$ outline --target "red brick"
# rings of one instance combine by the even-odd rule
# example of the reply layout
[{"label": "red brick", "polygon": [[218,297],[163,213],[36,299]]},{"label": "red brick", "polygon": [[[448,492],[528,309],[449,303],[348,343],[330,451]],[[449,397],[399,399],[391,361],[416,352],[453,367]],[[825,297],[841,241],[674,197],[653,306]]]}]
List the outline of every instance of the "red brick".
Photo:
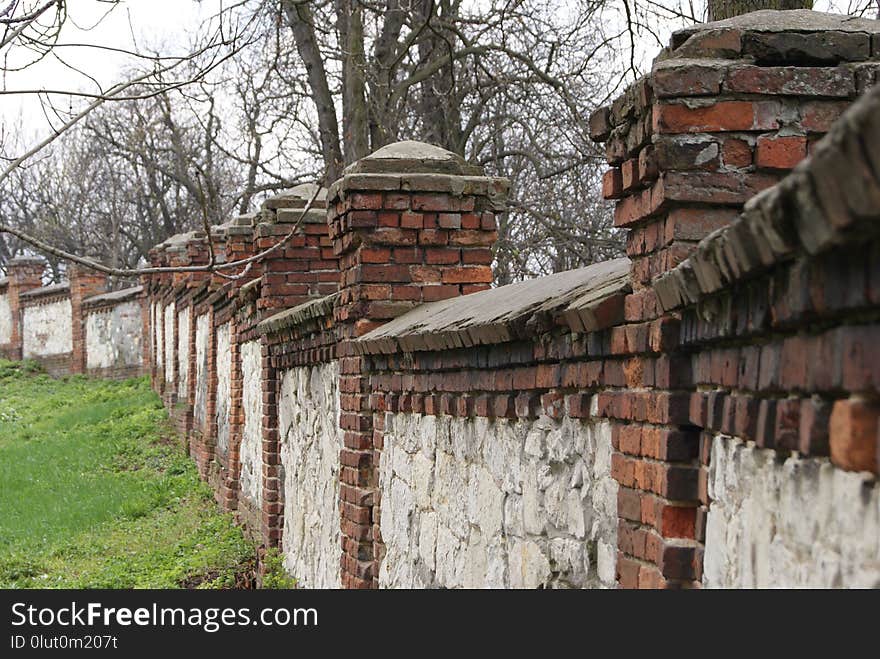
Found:
[{"label": "red brick", "polygon": [[648,184],[657,178],[658,174],[658,168],[656,154],[654,148],[650,145],[646,145],[640,152],[638,158],[639,179],[641,184]]},{"label": "red brick", "polygon": [[417,233],[413,230],[388,227],[386,228],[378,228],[369,234],[369,241],[374,244],[399,246],[404,245],[415,245],[417,237]]},{"label": "red brick", "polygon": [[487,231],[483,230],[477,231],[462,230],[452,232],[449,236],[449,244],[468,247],[491,247],[497,238],[497,233],[494,231]]},{"label": "red brick", "polygon": [[424,217],[421,213],[405,212],[399,215],[399,220],[400,226],[404,228],[419,229],[423,228],[424,224]]},{"label": "red brick", "polygon": [[446,245],[449,241],[449,232],[447,231],[435,229],[425,229],[418,232],[418,243],[421,245]]},{"label": "red brick", "polygon": [[653,106],[653,119],[655,133],[680,133],[752,130],[755,125],[755,105],[747,101],[720,101],[710,105],[692,108],[682,104],[657,104]]},{"label": "red brick", "polygon": [[537,367],[536,384],[537,388],[554,388],[559,386],[561,382],[561,370],[559,364],[542,364]]},{"label": "red brick", "polygon": [[411,205],[414,210],[441,211],[454,211],[460,209],[460,201],[452,196],[445,194],[434,194],[427,193],[413,195]]},{"label": "red brick", "polygon": [[622,552],[618,552],[617,565],[616,563],[617,580],[621,588],[628,589],[635,589],[639,588],[639,572],[640,564],[634,560],[625,556]]},{"label": "red brick", "polygon": [[631,158],[623,163],[621,167],[621,181],[623,190],[628,191],[639,184],[640,174],[639,176],[638,162],[638,158]]},{"label": "red brick", "polygon": [[565,409],[565,402],[563,394],[555,392],[549,392],[541,395],[541,405],[544,413],[553,418],[557,419],[563,416]]},{"label": "red brick", "polygon": [[723,164],[728,167],[737,168],[745,168],[751,166],[752,162],[752,149],[747,141],[737,138],[730,138],[724,140],[721,153]]},{"label": "red brick", "polygon": [[570,394],[565,397],[565,408],[569,416],[573,418],[588,418],[590,414],[591,396],[587,394]]},{"label": "red brick", "polygon": [[628,424],[624,425],[620,425],[618,434],[619,448],[621,452],[636,456],[641,455],[642,451],[641,443],[642,439],[642,426],[637,424]]},{"label": "red brick", "polygon": [[464,266],[463,267],[447,268],[443,269],[440,280],[444,283],[491,283],[493,280],[493,274],[490,266]]},{"label": "red brick", "polygon": [[461,257],[461,252],[459,249],[447,248],[427,248],[425,251],[426,263],[431,264],[454,264],[459,262]]},{"label": "red brick", "polygon": [[612,168],[604,173],[602,181],[602,191],[604,199],[619,199],[622,195],[623,187],[621,170],[618,168]]},{"label": "red brick", "polygon": [[824,456],[829,455],[829,424],[832,405],[827,401],[818,397],[804,399],[801,403],[799,427],[799,438],[798,449],[803,455]]},{"label": "red brick", "polygon": [[386,248],[375,248],[363,247],[360,252],[360,258],[362,263],[388,263],[391,259],[391,250]]},{"label": "red brick", "polygon": [[642,521],[641,509],[642,505],[642,499],[639,492],[633,489],[626,487],[618,487],[618,516],[622,518],[637,522]]},{"label": "red brick", "polygon": [[847,101],[817,101],[805,102],[800,108],[801,117],[800,126],[807,131],[824,133],[828,131],[835,122],[851,104]]},{"label": "red brick", "polygon": [[695,525],[696,519],[695,508],[691,507],[675,506],[664,503],[658,503],[661,510],[658,528],[659,533],[665,538],[682,538],[693,539],[695,536]]},{"label": "red brick", "polygon": [[441,272],[439,268],[431,266],[420,266],[415,265],[408,267],[413,281],[421,283],[439,283],[441,280]]},{"label": "red brick", "polygon": [[516,418],[517,415],[515,403],[515,397],[512,395],[496,395],[493,399],[493,416],[497,418]]},{"label": "red brick", "polygon": [[460,229],[462,223],[460,214],[456,213],[438,213],[438,224],[440,228],[449,229]]},{"label": "red brick", "polygon": [[427,302],[435,301],[457,297],[460,293],[458,285],[435,285],[433,286],[427,286],[423,289],[422,293],[424,301]]},{"label": "red brick", "polygon": [[462,250],[461,256],[463,264],[467,265],[468,264],[491,265],[494,258],[494,256],[491,249],[485,248],[475,248]]},{"label": "red brick", "polygon": [[364,265],[360,267],[361,281],[372,283],[399,282],[406,283],[411,281],[410,270],[407,266],[401,265]]},{"label": "red brick", "polygon": [[795,136],[769,137],[763,136],[758,139],[757,146],[756,162],[757,166],[772,169],[791,169],[806,157],[806,136]]},{"label": "red brick", "polygon": [[514,403],[516,416],[520,418],[533,418],[539,415],[540,409],[540,396],[536,394],[524,392],[517,395]]},{"label": "red brick", "polygon": [[845,470],[878,472],[877,455],[878,431],[878,416],[880,416],[880,403],[862,398],[851,398],[835,402],[831,413],[829,438],[831,461]]},{"label": "red brick", "polygon": [[782,449],[797,450],[799,442],[799,435],[801,400],[794,398],[779,400],[776,406],[776,416],[774,432],[776,447]]},{"label": "red brick", "polygon": [[729,71],[724,84],[725,90],[739,93],[797,95],[815,97],[820,96],[845,97],[854,93],[854,79],[851,70],[841,67],[777,67],[743,66]]},{"label": "red brick", "polygon": [[481,228],[481,216],[475,213],[465,213],[461,215],[461,228],[472,230]]}]

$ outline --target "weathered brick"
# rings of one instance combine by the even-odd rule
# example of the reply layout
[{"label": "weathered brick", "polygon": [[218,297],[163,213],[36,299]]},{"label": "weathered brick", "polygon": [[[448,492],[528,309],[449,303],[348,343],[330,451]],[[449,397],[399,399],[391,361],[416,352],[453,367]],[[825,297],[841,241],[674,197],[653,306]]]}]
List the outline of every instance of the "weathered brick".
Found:
[{"label": "weathered brick", "polygon": [[620,169],[616,167],[608,170],[603,174],[602,183],[602,194],[605,199],[618,199],[622,196],[623,190],[622,173]]},{"label": "weathered brick", "polygon": [[669,60],[655,68],[653,75],[653,87],[657,98],[665,98],[679,96],[694,96],[713,95],[719,93],[726,70],[725,66],[702,64],[687,60]]},{"label": "weathered brick", "polygon": [[683,104],[661,103],[655,105],[653,119],[655,133],[686,133],[759,130],[776,130],[779,126],[772,107],[766,102],[734,101],[719,101],[706,105],[691,106]]},{"label": "weathered brick", "polygon": [[829,442],[831,459],[834,464],[846,470],[878,472],[877,452],[878,448],[878,418],[880,418],[880,405],[875,401],[863,398],[856,397],[848,399],[838,400],[834,404],[830,418]]},{"label": "weathered brick", "polygon": [[606,107],[601,107],[591,114],[589,121],[589,133],[592,140],[598,142],[602,142],[607,138],[611,131],[610,108]]},{"label": "weathered brick", "polygon": [[793,64],[798,67],[807,64],[829,65],[845,61],[859,61],[867,59],[871,54],[869,36],[864,33],[829,30],[821,30],[812,32],[797,32],[793,31],[765,32],[750,31],[745,33],[742,40],[742,54],[754,57],[760,64]]},{"label": "weathered brick", "polygon": [[757,145],[756,166],[773,169],[792,169],[802,160],[806,157],[806,136],[793,135],[795,136],[761,136],[758,140]]},{"label": "weathered brick", "polygon": [[803,455],[822,456],[829,455],[829,426],[832,404],[826,400],[815,396],[801,401],[799,421],[799,430],[798,449]]},{"label": "weathered brick", "polygon": [[621,172],[621,184],[624,192],[629,191],[638,186],[640,181],[640,177],[637,158],[632,158],[625,161],[620,168]]},{"label": "weathered brick", "polygon": [[847,97],[853,95],[855,91],[853,72],[843,67],[832,68],[824,67],[776,67],[742,66],[730,71],[725,79],[724,86],[725,91],[737,93],[766,94],[818,97]]}]

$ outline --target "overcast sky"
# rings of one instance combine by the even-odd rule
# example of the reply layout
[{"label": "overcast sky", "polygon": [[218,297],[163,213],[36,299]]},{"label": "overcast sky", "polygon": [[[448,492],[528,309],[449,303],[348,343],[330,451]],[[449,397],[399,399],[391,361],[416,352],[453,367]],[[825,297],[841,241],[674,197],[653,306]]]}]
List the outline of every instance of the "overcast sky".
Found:
[{"label": "overcast sky", "polygon": [[[221,0],[126,0],[107,13],[109,5],[98,0],[71,0],[70,12],[59,39],[60,44],[89,43],[128,49],[158,49],[173,54],[186,52],[189,35],[195,32],[203,21],[219,9]],[[3,86],[6,90],[26,89],[69,89],[94,91],[95,85],[86,78],[67,67],[54,54],[20,72],[9,72],[4,75]],[[126,56],[96,49],[70,46],[56,49],[57,55],[74,67],[86,71],[106,88],[121,79],[120,70],[135,60]],[[30,129],[45,128],[46,124],[36,96],[6,95],[0,103],[0,113],[5,120],[14,120],[20,113]],[[18,52],[15,56],[22,57],[24,53]]]}]

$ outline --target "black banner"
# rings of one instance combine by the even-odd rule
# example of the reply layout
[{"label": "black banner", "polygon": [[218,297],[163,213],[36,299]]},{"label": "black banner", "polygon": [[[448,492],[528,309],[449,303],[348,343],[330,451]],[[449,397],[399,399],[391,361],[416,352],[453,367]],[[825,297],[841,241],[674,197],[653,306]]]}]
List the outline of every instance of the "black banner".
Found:
[{"label": "black banner", "polygon": [[[116,653],[120,652],[192,649],[227,652],[271,652],[273,648],[300,649],[322,647],[333,656],[342,650],[363,653],[452,649],[460,652],[469,649],[471,640],[517,651],[535,643],[547,650],[606,648],[615,654],[664,648],[698,650],[703,639],[717,642],[722,634],[726,650],[757,637],[734,630],[770,633],[769,620],[776,631],[801,627],[809,613],[817,610],[819,596],[788,592],[754,593],[591,591],[322,591],[297,590],[257,591],[107,591],[93,590],[0,591],[4,632],[0,657],[11,657],[35,651]],[[822,607],[823,630],[832,632],[834,616],[844,616],[847,627],[856,624],[854,608],[870,609],[851,605]],[[833,595],[834,599],[859,597],[852,593]],[[813,637],[812,649],[824,639]]]}]

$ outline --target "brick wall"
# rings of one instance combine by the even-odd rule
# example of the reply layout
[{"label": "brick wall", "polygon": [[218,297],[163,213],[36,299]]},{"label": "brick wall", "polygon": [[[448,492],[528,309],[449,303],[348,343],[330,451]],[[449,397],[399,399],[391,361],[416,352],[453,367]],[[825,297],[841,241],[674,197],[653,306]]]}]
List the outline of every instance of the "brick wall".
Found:
[{"label": "brick wall", "polygon": [[0,356],[10,359],[32,359],[38,361],[52,376],[82,373],[105,378],[127,378],[143,375],[150,351],[144,343],[150,324],[147,302],[143,288],[135,287],[107,293],[108,282],[105,276],[75,265],[70,266],[70,282],[42,287],[45,262],[36,258],[17,258],[7,264],[8,277],[0,281],[0,337]]},{"label": "brick wall", "polygon": [[7,277],[1,287],[8,327],[3,342],[0,346],[0,356],[15,360],[22,358],[21,308],[20,295],[25,292],[41,287],[44,264],[41,259],[31,258],[17,258],[12,260],[6,265]]},{"label": "brick wall", "polygon": [[[626,230],[628,258],[489,290],[496,215],[504,209],[507,185],[437,147],[408,142],[391,145],[352,165],[296,226],[311,190],[299,189],[267,201],[259,214],[224,225],[216,237],[222,259],[252,253],[295,235],[236,283],[194,275],[151,277],[155,346],[181,346],[178,321],[164,337],[163,309],[192,307],[189,390],[182,410],[193,456],[223,502],[264,544],[281,547],[287,567],[307,585],[338,585],[349,588],[446,586],[687,588],[704,586],[869,585],[880,579],[873,550],[877,545],[878,364],[870,347],[878,335],[877,235],[880,92],[872,91],[880,56],[878,22],[791,11],[761,12],[676,33],[650,73],[590,119],[591,136],[605,144],[610,169],[602,184],[618,226]],[[204,258],[204,241],[190,233],[156,248],[154,263],[172,263],[177,256]],[[217,401],[218,359],[229,360],[228,400]],[[223,411],[226,451],[216,451],[217,410]],[[161,393],[167,386],[162,360],[154,360],[154,382]],[[228,354],[217,354],[217,330],[228,334]]]}]

